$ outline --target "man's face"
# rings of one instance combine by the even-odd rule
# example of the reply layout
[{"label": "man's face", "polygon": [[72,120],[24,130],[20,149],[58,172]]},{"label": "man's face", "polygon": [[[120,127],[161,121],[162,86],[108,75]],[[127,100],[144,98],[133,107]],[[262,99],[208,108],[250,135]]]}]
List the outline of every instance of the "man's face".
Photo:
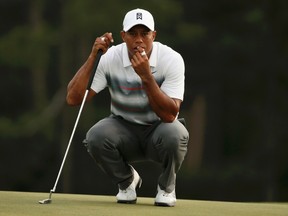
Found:
[{"label": "man's face", "polygon": [[138,47],[140,47],[144,49],[149,59],[152,49],[153,45],[152,45],[154,40],[156,36],[156,31],[151,31],[150,29],[143,25],[136,25],[126,32],[122,31],[121,34],[122,40],[127,44],[129,56],[130,58],[137,52],[139,52]]}]

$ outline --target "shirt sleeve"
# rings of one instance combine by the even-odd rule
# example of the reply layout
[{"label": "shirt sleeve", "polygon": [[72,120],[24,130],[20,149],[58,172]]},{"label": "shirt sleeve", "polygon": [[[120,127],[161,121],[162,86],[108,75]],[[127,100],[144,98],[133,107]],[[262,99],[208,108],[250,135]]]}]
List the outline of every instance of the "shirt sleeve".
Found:
[{"label": "shirt sleeve", "polygon": [[105,65],[106,59],[105,55],[103,55],[100,60],[97,68],[96,71],[94,78],[92,82],[91,89],[97,93],[101,92],[107,85],[107,81],[105,73]]},{"label": "shirt sleeve", "polygon": [[164,74],[164,80],[160,88],[165,93],[170,97],[173,98],[179,99],[183,101],[184,94],[185,76],[185,68],[184,61],[181,55],[180,54],[175,52],[172,58],[168,61],[166,62],[170,62],[166,65],[166,70]]}]

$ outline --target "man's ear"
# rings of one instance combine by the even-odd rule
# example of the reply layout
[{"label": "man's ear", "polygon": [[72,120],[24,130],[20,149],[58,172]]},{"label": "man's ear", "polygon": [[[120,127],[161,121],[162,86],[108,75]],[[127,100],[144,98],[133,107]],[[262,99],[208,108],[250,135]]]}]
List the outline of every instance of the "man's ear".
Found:
[{"label": "man's ear", "polygon": [[120,33],[121,39],[122,37],[123,42],[125,42],[125,33],[126,32],[122,31]]},{"label": "man's ear", "polygon": [[153,31],[153,42],[156,38],[157,32],[155,31]]}]

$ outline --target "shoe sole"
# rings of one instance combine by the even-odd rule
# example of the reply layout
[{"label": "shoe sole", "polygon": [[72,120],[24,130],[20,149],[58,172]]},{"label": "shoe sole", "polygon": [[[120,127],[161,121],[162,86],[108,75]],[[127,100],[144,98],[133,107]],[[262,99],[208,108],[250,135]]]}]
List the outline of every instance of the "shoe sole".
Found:
[{"label": "shoe sole", "polygon": [[156,206],[169,207],[174,207],[175,205],[175,203],[169,203],[155,202],[154,205]]},{"label": "shoe sole", "polygon": [[134,200],[118,200],[117,203],[124,204],[136,204],[137,200],[138,199]]}]

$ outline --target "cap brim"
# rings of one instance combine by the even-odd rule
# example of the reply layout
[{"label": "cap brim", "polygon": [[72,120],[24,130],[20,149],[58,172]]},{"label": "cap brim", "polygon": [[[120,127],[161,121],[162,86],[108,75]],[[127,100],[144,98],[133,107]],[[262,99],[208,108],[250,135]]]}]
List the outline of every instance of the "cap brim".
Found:
[{"label": "cap brim", "polygon": [[128,31],[133,27],[137,25],[144,25],[145,26],[152,31],[154,31],[154,29],[153,29],[147,25],[143,23],[136,23],[134,24],[125,26],[123,29],[124,31]]}]

